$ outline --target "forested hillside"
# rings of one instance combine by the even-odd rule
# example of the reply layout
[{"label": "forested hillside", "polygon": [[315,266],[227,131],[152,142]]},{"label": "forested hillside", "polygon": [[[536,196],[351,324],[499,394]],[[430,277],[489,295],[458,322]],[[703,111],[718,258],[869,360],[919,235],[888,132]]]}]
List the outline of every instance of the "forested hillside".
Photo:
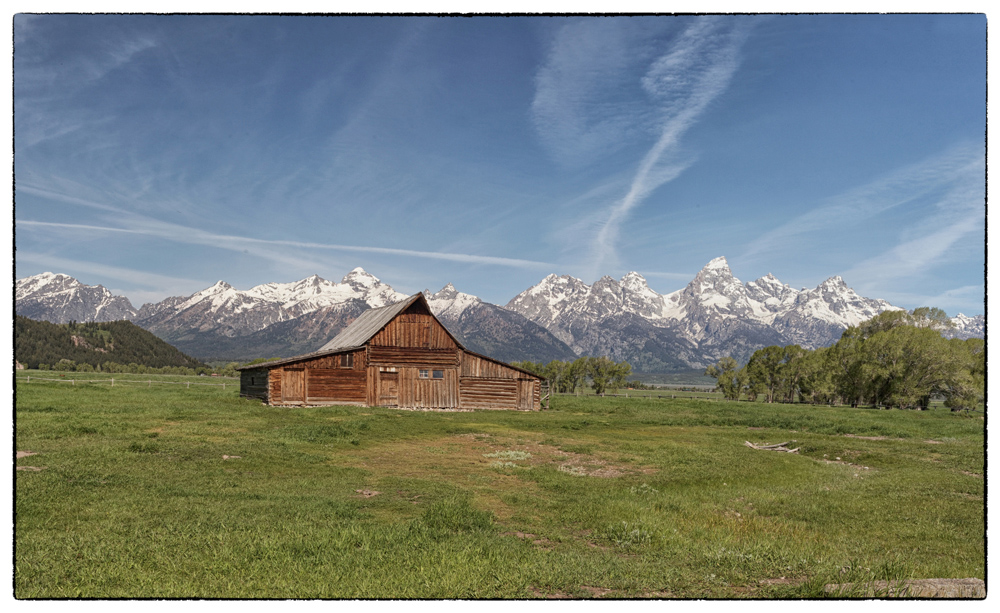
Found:
[{"label": "forested hillside", "polygon": [[110,364],[134,364],[158,368],[169,366],[197,368],[205,365],[131,322],[126,321],[56,324],[15,316],[15,359],[27,368],[58,368],[59,364],[89,365],[96,368]]}]

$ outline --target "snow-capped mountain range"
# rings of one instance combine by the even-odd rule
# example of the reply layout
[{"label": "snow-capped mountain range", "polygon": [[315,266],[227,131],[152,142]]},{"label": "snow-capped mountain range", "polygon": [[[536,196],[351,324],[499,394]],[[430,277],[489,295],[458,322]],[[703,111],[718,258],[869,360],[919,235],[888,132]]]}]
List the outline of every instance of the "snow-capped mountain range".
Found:
[{"label": "snow-capped mountain range", "polygon": [[[796,344],[811,348],[833,344],[844,330],[884,311],[899,309],[883,300],[861,297],[836,275],[812,289],[795,290],[770,275],[744,284],[733,275],[724,256],[710,261],[685,288],[666,294],[655,293],[640,274],[632,271],[618,281],[606,275],[590,286],[575,277],[549,275],[501,307],[462,292],[449,283],[436,293],[424,292],[434,313],[470,349],[508,361],[566,359],[579,355],[605,355],[629,361],[637,372],[658,372],[703,367],[728,354],[744,362],[757,348],[774,344]],[[388,305],[407,297],[358,267],[336,283],[314,276],[292,283],[267,283],[242,292],[222,281],[193,295],[173,297],[135,310],[127,298],[114,296],[103,286],[87,286],[66,275],[45,273],[16,281],[16,313],[53,322],[129,319],[190,354],[204,359],[242,359],[293,355],[315,350],[366,309]],[[984,335],[985,317],[957,315],[950,336],[965,338]]]},{"label": "snow-capped mountain range", "polygon": [[330,282],[315,275],[294,283],[270,283],[256,286],[243,292],[222,281],[189,297],[172,297],[158,303],[143,305],[134,318],[135,323],[164,338],[173,337],[188,330],[209,331],[226,336],[241,336],[262,330],[274,324],[294,319],[321,309],[342,307],[356,301],[363,302],[369,308],[376,308],[397,302],[407,297],[360,268],[355,268],[338,283]]},{"label": "snow-capped mountain range", "polygon": [[17,314],[37,320],[45,320],[55,323],[66,323],[70,321],[109,321],[134,319],[136,312],[128,298],[118,296],[113,296],[110,291],[101,285],[93,286],[85,285],[67,275],[46,272],[38,275],[18,280],[16,284],[15,299]]}]

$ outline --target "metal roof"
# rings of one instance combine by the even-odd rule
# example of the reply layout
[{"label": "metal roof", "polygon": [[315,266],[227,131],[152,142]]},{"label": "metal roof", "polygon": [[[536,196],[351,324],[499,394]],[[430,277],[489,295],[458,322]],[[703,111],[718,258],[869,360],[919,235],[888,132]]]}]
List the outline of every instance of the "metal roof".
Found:
[{"label": "metal roof", "polygon": [[235,369],[239,371],[246,370],[251,370],[263,368],[267,368],[314,358],[321,357],[363,348],[364,347],[347,347],[329,351],[318,351],[293,357],[274,360],[266,362],[262,362],[240,366]]}]

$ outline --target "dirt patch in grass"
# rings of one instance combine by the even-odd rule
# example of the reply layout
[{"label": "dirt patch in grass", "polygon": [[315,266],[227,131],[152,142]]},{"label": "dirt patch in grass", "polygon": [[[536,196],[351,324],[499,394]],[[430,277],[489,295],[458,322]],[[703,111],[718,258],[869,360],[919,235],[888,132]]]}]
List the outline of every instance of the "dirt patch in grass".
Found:
[{"label": "dirt patch in grass", "polygon": [[572,596],[559,592],[548,592],[534,586],[529,586],[529,592],[531,593],[532,597],[544,599],[572,599]]},{"label": "dirt patch in grass", "polygon": [[378,491],[366,489],[358,489],[354,491],[364,498],[370,498],[378,495],[382,493]]},{"label": "dirt patch in grass", "polygon": [[800,585],[806,582],[808,578],[804,576],[800,577],[786,577],[782,576],[777,578],[768,578],[757,581],[759,585],[767,586],[778,585]]},{"label": "dirt patch in grass", "polygon": [[893,438],[885,436],[866,436],[851,434],[843,434],[843,436],[853,438],[868,440],[904,440],[899,438]]},{"label": "dirt patch in grass", "polygon": [[518,531],[511,531],[502,533],[503,536],[514,536],[523,540],[530,540],[535,545],[545,549],[550,549],[556,544],[551,541],[543,537],[539,537],[535,534]]},{"label": "dirt patch in grass", "polygon": [[602,597],[612,592],[612,589],[593,586],[581,585],[580,588],[585,591],[590,593],[591,597],[598,598]]},{"label": "dirt patch in grass", "polygon": [[[494,474],[494,479],[505,482],[512,476],[516,479],[517,471],[545,466],[551,466],[574,475],[607,478],[612,478],[630,474],[654,474],[657,469],[640,466],[623,466],[594,455],[565,451],[553,445],[539,443],[541,436],[536,440],[522,433],[509,436],[480,434],[462,434],[439,438],[408,441],[396,441],[391,445],[380,446],[350,456],[356,466],[382,474],[401,477],[438,478],[459,482],[466,481],[473,475]],[[504,461],[503,452],[509,452],[510,458]]]},{"label": "dirt patch in grass", "polygon": [[[37,472],[43,470],[48,467],[22,466],[17,466],[16,469],[18,471]],[[34,455],[38,455],[38,452],[26,451],[16,451],[16,458],[19,459],[26,457],[29,457]]]}]

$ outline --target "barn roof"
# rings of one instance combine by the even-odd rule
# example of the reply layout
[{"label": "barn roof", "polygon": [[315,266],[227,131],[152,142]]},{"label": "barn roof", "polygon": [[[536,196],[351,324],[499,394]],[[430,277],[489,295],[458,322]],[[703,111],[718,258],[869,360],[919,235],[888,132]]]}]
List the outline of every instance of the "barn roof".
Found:
[{"label": "barn roof", "polygon": [[[350,347],[362,346],[380,331],[394,318],[416,302],[422,301],[428,312],[431,312],[423,293],[418,293],[403,301],[364,312],[333,339],[319,349],[320,352],[337,350]],[[464,349],[461,343],[448,332],[458,347]]]},{"label": "barn roof", "polygon": [[363,347],[345,347],[335,350],[322,350],[306,354],[264,362],[260,362],[241,366],[234,369],[239,371],[246,370],[252,370],[264,368],[268,368],[324,356],[347,352],[353,350],[360,349]]}]

